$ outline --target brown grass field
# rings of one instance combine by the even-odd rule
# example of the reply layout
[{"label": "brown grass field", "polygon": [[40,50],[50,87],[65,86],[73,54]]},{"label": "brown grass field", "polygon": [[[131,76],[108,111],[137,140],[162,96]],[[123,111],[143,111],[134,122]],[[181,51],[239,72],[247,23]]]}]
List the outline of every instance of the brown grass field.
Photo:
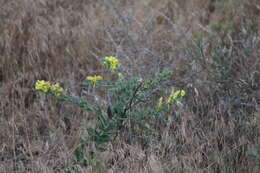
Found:
[{"label": "brown grass field", "polygon": [[[47,173],[52,172],[137,173],[254,173],[260,173],[260,26],[260,4],[258,0],[130,0],[0,0],[0,173],[24,172]],[[79,145],[82,137],[88,137],[85,127],[91,126],[96,120],[95,115],[84,112],[76,106],[61,103],[51,96],[40,93],[33,88],[37,79],[61,83],[69,95],[85,98],[90,102],[94,102],[96,97],[103,103],[104,93],[85,96],[88,89],[81,86],[86,76],[99,73],[113,81],[114,75],[109,75],[100,62],[100,57],[115,56],[121,61],[123,75],[130,78],[136,76],[147,80],[166,68],[174,71],[166,85],[187,91],[187,96],[176,105],[165,115],[168,121],[166,126],[156,122],[156,137],[142,132],[140,136],[125,140],[121,135],[108,143],[104,152],[96,150],[90,142],[83,154],[89,161],[87,165],[77,164],[74,152]]]}]

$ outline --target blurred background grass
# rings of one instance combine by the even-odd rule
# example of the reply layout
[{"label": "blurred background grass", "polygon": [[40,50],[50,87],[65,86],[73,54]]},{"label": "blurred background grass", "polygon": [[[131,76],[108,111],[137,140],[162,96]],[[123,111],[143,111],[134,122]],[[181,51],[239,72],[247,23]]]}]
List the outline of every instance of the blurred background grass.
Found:
[{"label": "blurred background grass", "polygon": [[99,61],[100,56],[117,56],[122,64],[122,72],[129,77],[137,76],[146,79],[165,69],[174,70],[168,85],[187,90],[188,96],[181,107],[175,106],[168,118],[169,122],[167,127],[158,127],[156,130],[160,137],[157,141],[144,137],[129,144],[117,138],[107,152],[98,153],[90,166],[79,168],[86,172],[255,172],[259,171],[260,144],[259,123],[260,115],[259,104],[260,100],[259,27],[260,3],[256,0],[218,0],[174,0],[141,0],[137,1],[117,0],[76,0],[72,1],[66,0],[0,0],[0,140],[0,172],[73,172],[71,166],[75,160],[73,151],[79,145],[81,136],[86,135],[81,125],[92,126],[95,116],[81,111],[75,107],[59,103],[50,97],[41,95],[34,90],[34,85],[37,79],[61,82],[68,93],[94,101],[96,96],[84,96],[85,89],[80,85],[87,75],[101,74],[113,81],[113,76],[106,73]]}]

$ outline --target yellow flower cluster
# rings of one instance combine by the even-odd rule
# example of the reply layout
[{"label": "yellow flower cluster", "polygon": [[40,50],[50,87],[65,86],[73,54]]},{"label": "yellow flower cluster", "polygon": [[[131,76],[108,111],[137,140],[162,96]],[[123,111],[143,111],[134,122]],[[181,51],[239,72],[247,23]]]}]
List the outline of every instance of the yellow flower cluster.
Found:
[{"label": "yellow flower cluster", "polygon": [[51,85],[51,92],[55,94],[55,96],[60,96],[64,95],[64,89],[59,85],[61,84],[57,83],[53,85]]},{"label": "yellow flower cluster", "polygon": [[103,79],[103,77],[99,75],[94,75],[96,76],[87,76],[86,80],[88,80],[92,82],[94,86],[98,81],[99,81]]},{"label": "yellow flower cluster", "polygon": [[38,80],[35,85],[35,89],[42,92],[47,93],[49,92],[54,94],[56,96],[60,96],[64,95],[64,90],[60,85],[59,83],[53,84],[52,85],[49,81],[39,80]]},{"label": "yellow flower cluster", "polygon": [[105,57],[105,61],[104,64],[108,66],[108,69],[109,67],[112,71],[116,71],[114,70],[118,67],[119,63],[119,60],[115,57],[111,56],[109,57]]},{"label": "yellow flower cluster", "polygon": [[[172,91],[172,92],[168,98],[166,104],[167,105],[173,104],[175,102],[179,99],[180,99],[186,95],[186,92],[183,90],[178,90],[175,92]],[[157,106],[156,104],[157,109],[160,109],[162,107],[163,103],[163,97],[160,97]]]},{"label": "yellow flower cluster", "polygon": [[175,92],[172,91],[172,92],[169,97],[167,101],[167,104],[172,104],[173,103],[179,99],[185,96],[186,94],[187,93],[183,90],[178,90]]},{"label": "yellow flower cluster", "polygon": [[38,80],[35,85],[35,89],[45,93],[49,92],[51,85],[51,83],[47,81],[42,80]]}]

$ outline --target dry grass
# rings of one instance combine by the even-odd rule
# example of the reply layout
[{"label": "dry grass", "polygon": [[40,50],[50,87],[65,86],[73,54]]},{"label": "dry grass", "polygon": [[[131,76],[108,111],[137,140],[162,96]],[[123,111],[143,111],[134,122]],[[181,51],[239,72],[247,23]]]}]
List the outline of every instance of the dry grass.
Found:
[{"label": "dry grass", "polygon": [[[98,72],[112,79],[100,65],[99,57],[114,55],[118,57],[124,67],[123,72],[128,76],[137,76],[148,78],[165,69],[171,69],[175,72],[168,83],[178,88],[184,88],[190,94],[180,106],[175,106],[168,118],[168,126],[156,126],[157,139],[149,135],[134,139],[130,144],[119,138],[110,143],[106,152],[96,152],[96,156],[89,166],[78,168],[84,172],[242,172],[250,172],[255,173],[259,171],[260,155],[260,71],[259,54],[260,46],[259,27],[260,7],[256,0],[244,1],[231,0],[227,1],[203,0],[186,1],[156,0],[128,1],[99,0],[95,1],[85,0],[25,0],[21,1],[11,0],[0,0],[0,140],[0,172],[62,172],[71,171],[76,162],[72,151],[79,145],[80,137],[88,134],[79,127],[92,125],[96,116],[81,111],[75,107],[59,103],[51,97],[42,95],[34,90],[34,82],[39,79],[61,82],[69,94],[82,97],[84,92],[80,85],[86,76]],[[93,150],[89,145],[87,153]]]}]

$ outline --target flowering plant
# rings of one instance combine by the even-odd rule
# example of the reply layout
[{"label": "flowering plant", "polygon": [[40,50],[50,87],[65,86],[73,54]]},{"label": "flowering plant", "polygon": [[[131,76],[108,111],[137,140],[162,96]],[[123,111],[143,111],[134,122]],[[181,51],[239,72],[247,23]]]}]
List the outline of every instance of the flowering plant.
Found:
[{"label": "flowering plant", "polygon": [[95,86],[97,82],[102,80],[104,78],[102,76],[98,75],[99,76],[95,75],[96,76],[89,76],[85,79],[91,81],[93,84]]},{"label": "flowering plant", "polygon": [[105,57],[104,60],[105,58],[104,64],[110,69],[114,72],[117,68],[119,64],[119,60],[115,57],[111,56],[109,57]]},{"label": "flowering plant", "polygon": [[[137,77],[126,79],[118,70],[119,60],[114,57],[104,57],[104,63],[112,72],[117,74],[118,78],[115,82],[108,82],[104,85],[99,85],[99,81],[103,80],[102,75],[87,76],[86,79],[88,83],[96,87],[105,87],[109,99],[106,103],[105,107],[98,104],[91,105],[86,100],[70,96],[65,93],[63,88],[58,84],[60,83],[53,84],[47,81],[41,80],[36,82],[35,86],[36,90],[40,91],[47,94],[49,93],[53,95],[61,101],[63,101],[78,105],[82,110],[90,112],[95,112],[97,116],[97,122],[95,127],[87,127],[90,138],[89,139],[93,141],[98,149],[104,150],[103,146],[107,143],[112,141],[117,136],[124,138],[132,134],[138,134],[137,129],[145,129],[144,123],[145,125],[151,120],[158,118],[162,118],[163,113],[168,111],[171,105],[186,95],[185,90],[177,90],[176,92],[172,92],[166,100],[162,97],[159,98],[159,102],[154,104],[151,100],[154,100],[156,95],[155,91],[157,90],[163,93],[162,87],[158,87],[171,75],[171,71],[166,70],[158,74],[151,80],[143,80]],[[79,147],[75,150],[75,154],[79,162],[85,162],[85,160],[82,161],[82,148],[88,142],[82,139]]]},{"label": "flowering plant", "polygon": [[64,89],[61,87],[59,83],[53,84],[50,83],[50,82],[42,80],[38,80],[35,85],[35,89],[45,93],[49,93],[53,94],[58,97],[58,96],[62,96],[66,93],[64,93]]}]

